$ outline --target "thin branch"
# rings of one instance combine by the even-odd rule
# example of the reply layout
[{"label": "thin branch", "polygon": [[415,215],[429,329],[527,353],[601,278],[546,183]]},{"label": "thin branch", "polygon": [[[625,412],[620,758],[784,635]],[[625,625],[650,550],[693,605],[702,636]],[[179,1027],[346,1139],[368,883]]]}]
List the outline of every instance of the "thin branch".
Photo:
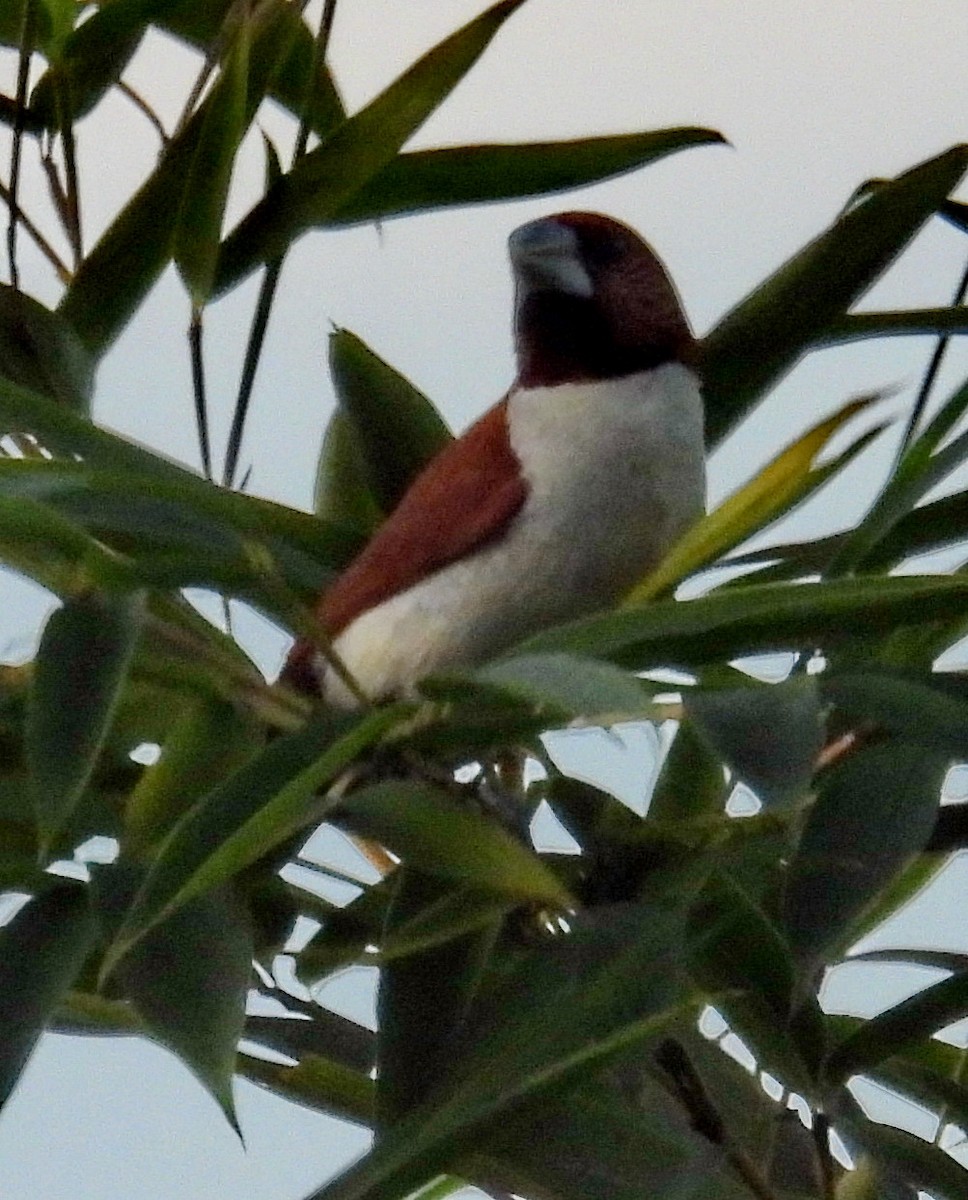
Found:
[{"label": "thin branch", "polygon": [[[257,372],[263,349],[270,315],[285,258],[284,253],[266,265],[250,329],[235,408],[228,438],[222,481],[228,489],[233,486]],[[313,54],[292,161],[293,167],[305,153],[311,128],[309,118],[314,84],[319,65],[326,60],[336,9],[336,0],[326,0],[314,44]]]},{"label": "thin branch", "polygon": [[71,107],[69,89],[67,83],[59,82],[56,89],[61,141],[63,152],[66,186],[65,193],[66,232],[73,252],[75,269],[79,266],[83,258],[83,245],[81,229],[80,195],[73,124],[73,113]]},{"label": "thin branch", "polygon": [[[927,368],[905,429],[898,453],[897,462],[906,451],[914,437],[951,340],[951,333],[945,333],[939,337]],[[956,308],[963,304],[968,293],[968,266],[967,264],[953,298],[951,307]]]},{"label": "thin branch", "polygon": [[123,80],[119,80],[117,84],[119,91],[135,105],[153,126],[158,134],[164,148],[169,144],[170,138],[159,116],[149,103],[133,88]]},{"label": "thin branch", "polygon": [[35,0],[27,0],[24,9],[19,52],[16,103],[13,127],[8,213],[7,246],[10,281],[13,288],[19,290],[19,273],[16,260],[16,241],[18,221],[20,214],[18,198],[22,149],[34,30],[34,10]]},{"label": "thin branch", "polygon": [[812,1132],[821,1182],[823,1200],[835,1200],[837,1180],[830,1148],[830,1121],[824,1112],[814,1113]]},{"label": "thin branch", "polygon": [[[18,219],[21,225],[53,267],[62,283],[69,284],[72,278],[72,272],[30,218],[22,209],[18,209]],[[10,189],[0,181],[0,198],[10,207],[12,202]]]},{"label": "thin branch", "polygon": [[201,310],[193,306],[192,315],[188,333],[189,339],[193,388],[198,439],[205,478],[211,481],[213,477],[207,406],[203,352],[203,323]]}]

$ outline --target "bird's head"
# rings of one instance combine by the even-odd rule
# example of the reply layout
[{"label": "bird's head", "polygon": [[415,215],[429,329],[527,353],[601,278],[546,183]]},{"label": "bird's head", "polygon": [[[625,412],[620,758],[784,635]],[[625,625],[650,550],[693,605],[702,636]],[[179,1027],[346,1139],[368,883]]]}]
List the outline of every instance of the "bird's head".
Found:
[{"label": "bird's head", "polygon": [[672,361],[692,363],[696,346],[676,292],[659,258],[633,229],[609,217],[594,213],[568,212],[529,222],[510,234],[509,249],[516,284],[515,327],[519,386],[532,387],[622,377]]}]

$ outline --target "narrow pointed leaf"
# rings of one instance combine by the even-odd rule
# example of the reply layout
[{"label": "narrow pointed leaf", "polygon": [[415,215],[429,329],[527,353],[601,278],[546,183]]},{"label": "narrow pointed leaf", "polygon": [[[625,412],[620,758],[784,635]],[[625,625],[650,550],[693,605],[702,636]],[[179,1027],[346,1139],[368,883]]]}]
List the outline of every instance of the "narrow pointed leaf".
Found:
[{"label": "narrow pointed leaf", "polygon": [[816,474],[814,463],[829,441],[845,422],[881,398],[876,395],[854,400],[812,428],[778,454],[751,480],[729,496],[718,508],[704,517],[686,532],[652,572],[628,594],[623,603],[626,607],[636,607],[661,594],[692,572],[709,563],[794,507],[811,487],[811,476]]},{"label": "narrow pointed leaf", "polygon": [[9,923],[0,929],[0,1105],[5,1103],[22,1071],[39,1036],[77,974],[93,944],[96,928],[89,906],[87,888],[77,883],[60,881],[52,884],[27,904]]},{"label": "narrow pointed leaf", "polygon": [[336,225],[375,221],[405,214],[455,206],[500,201],[559,192],[618,176],[692,146],[723,144],[725,140],[713,130],[689,127],[557,142],[521,144],[487,144],[413,152],[397,156],[354,195],[327,222]]},{"label": "narrow pointed leaf", "polygon": [[503,827],[466,807],[443,790],[404,780],[376,785],[350,794],[340,804],[337,819],[357,833],[378,841],[408,864],[427,874],[433,874],[460,884],[519,900],[565,907],[572,903],[567,890],[535,853],[518,842]]},{"label": "narrow pointed leaf", "polygon": [[329,336],[329,363],[340,409],[348,419],[355,434],[370,490],[380,508],[386,513],[392,511],[415,476],[451,439],[450,431],[434,406],[418,389],[348,330],[338,329]]},{"label": "narrow pointed leaf", "polygon": [[597,657],[642,670],[653,665],[689,667],[768,650],[790,650],[838,643],[853,623],[861,622],[870,636],[926,622],[963,616],[968,592],[967,579],[937,575],[930,576],[840,580],[824,584],[745,585],[686,601],[657,601],[643,608],[589,618],[532,637],[515,648],[515,655],[565,653]]},{"label": "narrow pointed leaf", "polygon": [[90,593],[70,598],[48,620],[36,660],[25,738],[39,827],[48,846],[70,818],[89,781],[112,719],[141,622],[142,599],[137,596],[108,596]]},{"label": "narrow pointed leaf", "polygon": [[819,341],[897,256],[929,216],[942,204],[968,168],[968,147],[957,146],[884,184],[852,208],[724,317],[704,340],[703,351],[708,443],[716,446],[755,403],[812,345]]},{"label": "narrow pointed leaf", "polygon": [[720,689],[697,689],[689,692],[684,699],[685,708],[715,751],[737,776],[754,791],[765,807],[784,805],[803,798],[809,789],[816,760],[823,743],[823,725],[816,679],[798,676],[780,684]]},{"label": "narrow pointed leaf", "polygon": [[347,413],[338,407],[333,413],[327,425],[317,467],[313,509],[319,518],[359,530],[359,545],[361,549],[367,538],[381,523],[385,516],[371,487],[359,437]]},{"label": "narrow pointed leaf", "polygon": [[927,309],[884,312],[868,312],[845,315],[829,329],[822,342],[827,345],[836,345],[848,342],[882,337],[935,335],[940,336],[968,333],[968,310],[963,306]]},{"label": "narrow pointed leaf", "polygon": [[89,410],[94,378],[93,362],[71,327],[60,315],[45,308],[26,294],[0,284],[0,373],[15,384],[47,396],[85,415]]},{"label": "narrow pointed leaf", "polygon": [[222,884],[323,815],[334,804],[319,791],[358,756],[412,711],[406,705],[377,711],[369,715],[323,715],[298,733],[278,739],[202,799],[181,819],[161,845],[155,863],[104,961],[105,975],[143,935],[190,900]]},{"label": "narrow pointed leaf", "polygon": [[173,257],[196,308],[201,308],[210,296],[218,256],[224,212],[236,153],[247,126],[247,98],[250,46],[249,26],[243,21],[219,77],[209,94],[189,170],[183,186],[180,208],[173,234]]},{"label": "narrow pointed leaf", "polygon": [[525,956],[517,969],[499,980],[481,1028],[473,1029],[473,1046],[455,1061],[451,1076],[428,1103],[398,1122],[373,1151],[336,1181],[314,1193],[311,1200],[385,1200],[408,1193],[448,1167],[460,1152],[474,1151],[491,1122],[511,1120],[518,1107],[564,1090],[673,1020],[689,1001],[673,953],[681,938],[681,918],[664,910],[644,907],[612,910],[577,917],[572,934]]},{"label": "narrow pointed leaf", "polygon": [[194,899],[143,938],[126,958],[120,980],[155,1039],[172,1049],[189,1067],[218,1102],[229,1123],[239,1131],[231,1089],[238,1043],[244,1029],[246,999],[251,975],[253,951],[252,936],[243,911],[225,888]]},{"label": "narrow pointed leaf", "polygon": [[250,213],[225,242],[216,286],[219,291],[232,287],[262,263],[278,258],[306,228],[328,222],[351,198],[389,162],[473,66],[508,17],[519,8],[523,0],[501,0],[422,57],[363,110],[338,127],[322,144],[305,156]]},{"label": "narrow pointed leaf", "polygon": [[650,708],[655,686],[609,664],[565,654],[506,657],[480,670],[472,676],[486,685],[504,691],[519,703],[525,703],[547,713],[549,719],[566,721],[576,718],[609,723],[644,715]]}]

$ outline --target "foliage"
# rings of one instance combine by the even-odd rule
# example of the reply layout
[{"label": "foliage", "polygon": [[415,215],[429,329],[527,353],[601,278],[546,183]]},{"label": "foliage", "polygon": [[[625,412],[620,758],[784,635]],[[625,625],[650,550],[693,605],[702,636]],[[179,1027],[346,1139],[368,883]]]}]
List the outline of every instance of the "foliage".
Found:
[{"label": "foliage", "polygon": [[[622,609],[544,632],[479,670],[430,680],[414,700],[337,716],[264,679],[231,634],[200,617],[181,594],[190,585],[245,603],[325,649],[311,602],[449,433],[428,400],[349,331],[336,331],[330,351],[340,405],[325,439],[314,517],[230,489],[263,334],[285,254],[302,233],[455,205],[550,193],[640,167],[676,150],[720,140],[708,129],[673,129],[558,144],[402,149],[524,1],[501,0],[428,53],[359,113],[346,114],[325,65],[331,2],[315,36],[289,0],[3,0],[0,38],[22,62],[17,95],[0,99],[15,149],[7,196],[11,285],[0,289],[0,559],[59,598],[33,663],[0,673],[0,873],[5,891],[28,898],[0,931],[0,1098],[9,1095],[42,1029],[150,1036],[172,1047],[235,1121],[230,1080],[237,1071],[295,1102],[374,1126],[374,1149],[314,1200],[390,1200],[426,1186],[440,1196],[461,1182],[566,1200],[698,1197],[964,1196],[968,1177],[941,1145],[946,1130],[968,1128],[963,1053],[931,1036],[968,1013],[968,961],[900,948],[888,957],[945,973],[930,987],[868,1021],[830,1017],[817,1000],[824,971],[933,878],[965,830],[958,811],[937,809],[948,767],[968,758],[968,682],[933,666],[967,632],[965,575],[892,574],[911,555],[968,542],[965,493],[924,501],[968,456],[968,383],[922,420],[928,379],[895,466],[863,521],[833,537],[742,551],[742,545],[838,476],[883,428],[859,434],[835,457],[822,458],[834,434],[871,401],[853,401],[798,440],[692,531]],[[703,342],[710,445],[724,438],[804,354],[847,339],[965,331],[963,308],[855,315],[849,310],[935,213],[964,221],[948,197],[968,165],[961,146],[858,193],[842,216],[727,315]],[[190,347],[206,480],[97,427],[90,417],[94,369],[164,269],[176,264],[195,309]],[[116,87],[149,26],[198,48],[202,75],[155,167],[87,253],[79,231],[73,125]],[[651,720],[677,723],[645,816],[558,769],[542,737],[550,728]],[[258,268],[264,269],[223,482],[212,482],[201,346],[206,305]],[[298,132],[288,170],[268,146],[266,192],[223,238],[225,204],[237,150],[264,102],[288,108]],[[381,870],[342,907],[323,897],[338,872],[300,856],[311,831],[324,820],[361,840]],[[320,982],[353,962],[380,966],[378,1034],[305,999]],[[44,156],[73,261],[61,263],[18,201],[18,159],[36,149]],[[881,1083],[936,1115],[934,1145],[868,1119],[850,1089],[858,1075]],[[53,259],[64,288],[55,312],[20,292],[15,243],[28,235]],[[549,806],[578,846],[568,856],[536,850],[529,830],[539,804]],[[67,880],[63,863],[95,835],[118,840],[118,858]],[[743,655],[784,652],[795,663],[783,683],[763,684],[744,668]],[[246,1013],[247,991],[271,988],[300,1021]],[[774,1082],[769,1092],[716,1044],[730,1033]],[[755,792],[757,812],[739,819],[726,804],[737,784]],[[299,914],[319,922],[309,943],[286,957]],[[678,582],[704,571],[701,596],[672,600]],[[830,1149],[833,1130],[856,1168],[847,1172]],[[130,757],[144,742],[161,748],[151,766]],[[284,983],[287,961],[306,992]]]}]

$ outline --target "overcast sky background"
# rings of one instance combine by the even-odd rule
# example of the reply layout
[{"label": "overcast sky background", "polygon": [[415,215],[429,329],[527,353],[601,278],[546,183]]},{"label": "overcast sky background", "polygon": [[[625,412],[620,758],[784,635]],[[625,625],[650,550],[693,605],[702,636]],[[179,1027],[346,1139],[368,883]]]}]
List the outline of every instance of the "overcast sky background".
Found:
[{"label": "overcast sky background", "polygon": [[[332,322],[355,331],[431,396],[458,429],[500,396],[512,377],[507,234],[521,222],[564,207],[603,210],[638,227],[667,262],[700,334],[768,273],[830,222],[861,180],[896,173],[968,137],[963,81],[968,12],[962,0],[748,1],[741,6],[714,0],[531,0],[507,24],[475,70],[422,131],[412,146],[568,137],[696,124],[718,128],[733,145],[690,150],[629,177],[555,198],[425,216],[303,239],[287,262],[254,401],[242,464],[253,464],[252,491],[308,508],[319,441],[332,400],[326,373],[326,336]],[[202,1089],[168,1053],[140,1041],[47,1037],[0,1121],[0,1192],[5,1200],[212,1200],[296,1200],[364,1147],[366,1136],[239,1083],[238,1098],[246,1154]],[[189,306],[170,271],[101,369],[96,414],[103,423],[190,463],[197,463],[184,332]],[[714,503],[802,429],[858,391],[903,388],[884,411],[901,412],[931,350],[925,339],[898,340],[815,355],[800,366],[713,461],[709,479]],[[343,0],[337,11],[331,57],[344,99],[355,110],[423,51],[486,6],[483,0]],[[79,140],[88,243],[105,226],[117,202],[150,167],[156,148],[150,130],[127,103],[117,98],[81,126]],[[864,304],[904,308],[948,303],[968,251],[963,236],[937,221]],[[252,281],[212,309],[206,330],[218,446],[228,422],[256,282]],[[150,37],[128,79],[173,118],[196,70],[194,57],[160,37]],[[813,532],[853,520],[890,457],[890,436],[803,520]],[[35,588],[7,579],[0,590],[5,654],[16,659],[32,644],[39,613]],[[283,643],[253,617],[242,626],[267,671],[277,666]],[[238,182],[235,218],[262,177],[261,148],[252,135]],[[57,285],[23,240],[25,283],[39,298],[54,303]],[[955,866],[942,882],[947,904],[963,906],[966,873]],[[968,357],[961,347],[950,357],[945,380],[961,379]],[[907,919],[907,937],[925,939],[923,916]],[[282,138],[287,124],[271,113],[264,126]],[[12,57],[5,57],[4,92],[13,93]],[[641,738],[629,733],[629,759],[642,752]],[[26,184],[42,206],[40,180]]]}]

